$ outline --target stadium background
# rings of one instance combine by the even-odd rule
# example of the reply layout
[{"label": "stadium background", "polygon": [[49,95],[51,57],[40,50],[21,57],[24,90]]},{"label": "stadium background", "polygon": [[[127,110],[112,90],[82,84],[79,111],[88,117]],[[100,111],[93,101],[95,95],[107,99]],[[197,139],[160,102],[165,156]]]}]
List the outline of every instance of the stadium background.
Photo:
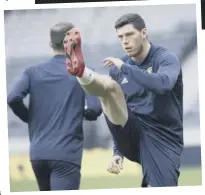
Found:
[{"label": "stadium background", "polygon": [[[7,79],[7,90],[9,91],[12,85],[26,67],[34,65],[40,61],[48,59],[53,54],[49,46],[49,28],[56,23],[62,21],[70,21],[80,28],[82,35],[83,43],[83,47],[86,63],[95,68],[97,72],[106,73],[108,71],[102,67],[102,60],[108,56],[122,56],[123,52],[117,40],[113,26],[114,23],[119,16],[128,12],[136,12],[142,15],[146,22],[149,33],[149,37],[151,41],[166,47],[175,52],[179,57],[182,63],[184,86],[184,133],[185,149],[182,158],[180,185],[201,185],[201,158],[200,135],[198,83],[196,19],[196,14],[195,5],[159,5],[153,6],[94,8],[62,9],[5,11],[5,36]],[[104,119],[103,114],[96,122],[88,122],[84,121],[84,130],[85,140],[82,169],[82,176],[81,189],[139,187],[141,180],[141,171],[140,166],[125,160],[124,171],[117,177],[106,172],[107,165],[112,155],[112,139]],[[18,119],[8,107],[8,129],[10,164],[11,191],[30,191],[37,190],[37,188],[29,162],[28,155],[29,141],[28,137],[27,126]],[[28,103],[28,97],[25,102]]]}]

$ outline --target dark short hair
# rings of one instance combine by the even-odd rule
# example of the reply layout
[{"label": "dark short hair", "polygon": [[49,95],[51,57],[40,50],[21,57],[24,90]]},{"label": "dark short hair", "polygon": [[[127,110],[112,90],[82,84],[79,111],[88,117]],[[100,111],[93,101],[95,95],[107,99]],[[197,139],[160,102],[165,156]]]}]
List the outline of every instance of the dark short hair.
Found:
[{"label": "dark short hair", "polygon": [[68,31],[75,27],[74,26],[72,23],[66,22],[62,22],[55,24],[52,28],[51,26],[50,33],[51,47],[55,50],[64,50],[63,43],[67,30]]},{"label": "dark short hair", "polygon": [[134,28],[140,31],[145,28],[146,28],[146,27],[145,23],[143,19],[139,14],[133,13],[127,13],[129,14],[125,14],[118,19],[115,24],[115,29],[117,29],[123,27],[123,26],[128,24],[132,24]]}]

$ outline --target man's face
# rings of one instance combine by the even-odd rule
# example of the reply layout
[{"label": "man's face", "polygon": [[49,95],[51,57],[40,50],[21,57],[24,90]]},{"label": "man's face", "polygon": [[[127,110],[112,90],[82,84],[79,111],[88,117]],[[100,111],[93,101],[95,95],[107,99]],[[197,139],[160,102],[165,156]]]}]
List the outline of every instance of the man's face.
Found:
[{"label": "man's face", "polygon": [[132,57],[136,57],[141,54],[142,50],[143,50],[143,46],[144,40],[145,40],[147,36],[146,33],[146,29],[141,30],[143,31],[138,31],[138,30],[134,28],[132,24],[128,24],[121,27],[118,29],[117,30],[117,34],[120,42],[124,50],[127,54],[128,56]]}]

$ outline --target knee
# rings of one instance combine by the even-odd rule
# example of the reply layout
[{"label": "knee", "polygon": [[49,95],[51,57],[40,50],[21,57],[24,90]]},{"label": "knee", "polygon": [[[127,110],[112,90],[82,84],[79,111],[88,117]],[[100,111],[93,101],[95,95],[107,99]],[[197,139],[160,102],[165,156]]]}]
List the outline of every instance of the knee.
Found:
[{"label": "knee", "polygon": [[120,87],[118,83],[114,80],[110,78],[105,84],[105,92],[108,93],[114,93],[118,91]]}]

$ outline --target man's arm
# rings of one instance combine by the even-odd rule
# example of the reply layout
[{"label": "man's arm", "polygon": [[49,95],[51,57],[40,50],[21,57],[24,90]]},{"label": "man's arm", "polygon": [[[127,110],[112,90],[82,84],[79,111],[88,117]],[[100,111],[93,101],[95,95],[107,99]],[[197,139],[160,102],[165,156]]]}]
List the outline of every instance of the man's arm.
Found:
[{"label": "man's arm", "polygon": [[180,73],[180,63],[177,57],[173,54],[167,52],[166,54],[161,54],[163,55],[159,57],[159,62],[158,60],[159,65],[159,69],[158,69],[157,73],[149,73],[145,70],[141,69],[136,66],[132,66],[124,63],[121,67],[121,71],[125,74],[129,75],[129,77],[130,77],[145,88],[155,93],[160,94],[165,94],[166,92],[171,90],[174,86]]},{"label": "man's arm", "polygon": [[123,158],[123,156],[120,151],[119,151],[117,147],[116,141],[113,136],[114,147],[113,145],[113,155],[115,156],[119,156]]},{"label": "man's arm", "polygon": [[7,102],[9,106],[12,110],[15,115],[20,118],[23,122],[27,123],[28,121],[28,109],[24,104],[23,100],[27,95],[29,92],[29,77],[27,69],[26,72],[25,70],[16,84],[15,84],[10,92],[7,97]]}]

